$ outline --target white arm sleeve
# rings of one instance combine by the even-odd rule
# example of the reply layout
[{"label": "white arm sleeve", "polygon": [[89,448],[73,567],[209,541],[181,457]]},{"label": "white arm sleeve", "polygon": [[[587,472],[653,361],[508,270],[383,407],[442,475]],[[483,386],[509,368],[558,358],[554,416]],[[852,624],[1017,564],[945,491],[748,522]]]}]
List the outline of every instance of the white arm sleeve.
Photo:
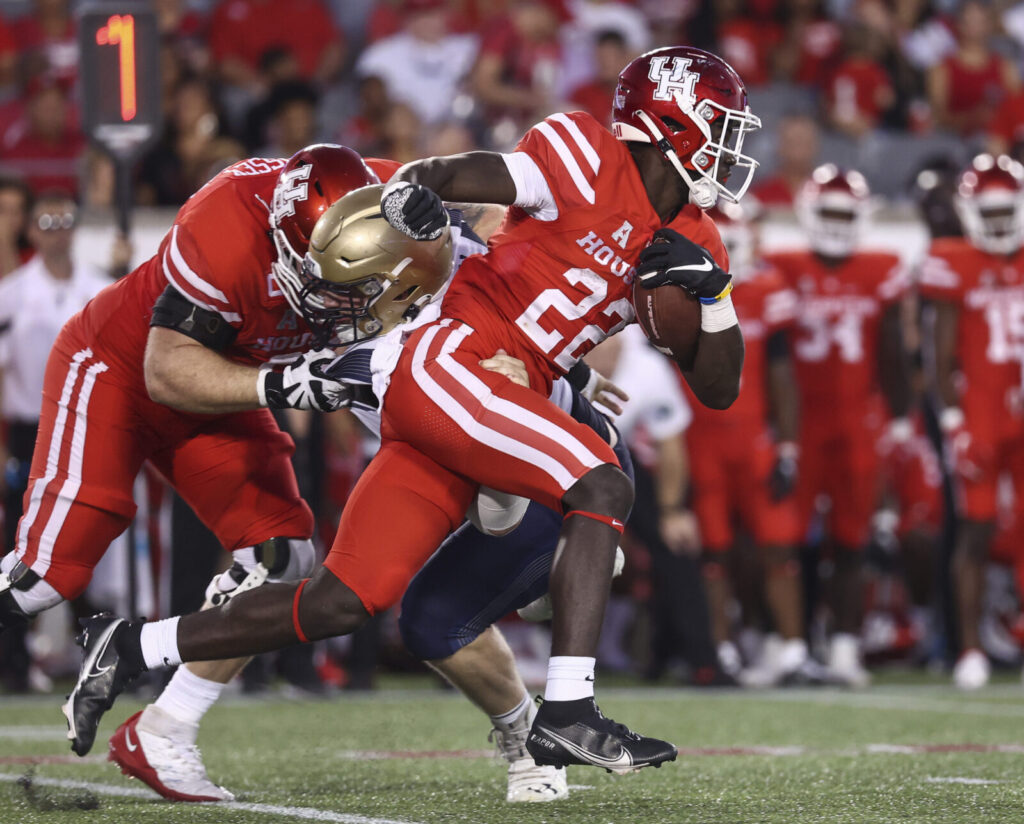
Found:
[{"label": "white arm sleeve", "polygon": [[514,152],[501,155],[515,184],[517,193],[514,205],[523,209],[535,219],[547,222],[556,220],[559,215],[558,207],[547,181],[532,157],[523,152]]}]

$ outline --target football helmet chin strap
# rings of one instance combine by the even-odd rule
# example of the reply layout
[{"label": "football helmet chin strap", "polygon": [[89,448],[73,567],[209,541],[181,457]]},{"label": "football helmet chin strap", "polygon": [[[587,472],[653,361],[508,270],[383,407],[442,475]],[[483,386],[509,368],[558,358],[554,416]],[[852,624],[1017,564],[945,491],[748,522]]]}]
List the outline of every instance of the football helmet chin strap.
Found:
[{"label": "football helmet chin strap", "polygon": [[206,590],[206,599],[201,609],[207,609],[221,606],[239,593],[258,587],[267,581],[275,582],[300,580],[311,575],[315,565],[315,551],[310,539],[275,537],[253,546],[235,550],[233,554],[233,564],[229,569],[214,576]]},{"label": "football helmet chin strap", "polygon": [[[690,192],[689,196],[690,202],[703,210],[710,209],[716,204],[719,194],[713,183],[705,177],[694,178],[685,168],[671,144],[668,140],[663,137],[648,114],[641,110],[637,110],[636,116],[643,121],[657,147],[673,166],[686,183]],[[690,119],[696,123],[707,141],[711,138],[710,129],[702,119],[694,116]]]},{"label": "football helmet chin strap", "polygon": [[35,615],[65,600],[55,589],[16,557],[13,552],[0,559],[0,632],[7,627],[21,625]]}]

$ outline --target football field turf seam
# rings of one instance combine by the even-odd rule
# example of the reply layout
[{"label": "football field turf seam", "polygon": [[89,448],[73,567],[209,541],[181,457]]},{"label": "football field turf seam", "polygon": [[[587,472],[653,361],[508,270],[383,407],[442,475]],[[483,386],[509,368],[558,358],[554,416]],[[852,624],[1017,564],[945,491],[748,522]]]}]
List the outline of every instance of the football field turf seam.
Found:
[{"label": "football field turf seam", "polygon": [[[354,814],[341,813],[320,809],[234,801],[230,802],[209,802],[197,804],[176,804],[167,806],[168,811],[177,810],[184,812],[195,807],[213,807],[251,812],[284,818],[329,822],[336,824],[417,824],[417,822],[399,819],[379,818]],[[68,789],[87,790],[100,795],[131,798],[158,799],[158,795],[151,790],[132,787],[124,787],[93,782],[34,776],[33,784]],[[17,782],[22,776],[18,774],[0,772],[0,782]]]}]

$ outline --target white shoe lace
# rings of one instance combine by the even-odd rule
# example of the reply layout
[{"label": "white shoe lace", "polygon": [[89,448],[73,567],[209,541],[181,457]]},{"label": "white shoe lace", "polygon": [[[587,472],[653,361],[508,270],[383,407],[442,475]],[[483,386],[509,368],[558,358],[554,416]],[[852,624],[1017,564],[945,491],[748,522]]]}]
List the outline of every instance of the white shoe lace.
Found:
[{"label": "white shoe lace", "polygon": [[529,731],[529,727],[527,726],[520,730],[501,730],[493,727],[488,736],[488,741],[495,744],[496,754],[511,763],[524,759],[530,758],[525,746]]}]

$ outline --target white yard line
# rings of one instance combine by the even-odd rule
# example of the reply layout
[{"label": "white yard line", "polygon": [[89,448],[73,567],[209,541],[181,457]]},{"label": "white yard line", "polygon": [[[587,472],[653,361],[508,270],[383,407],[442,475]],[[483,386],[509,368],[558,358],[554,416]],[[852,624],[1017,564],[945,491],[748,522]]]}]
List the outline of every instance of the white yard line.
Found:
[{"label": "white yard line", "polygon": [[962,715],[972,715],[1003,718],[1014,717],[1024,717],[1024,701],[1020,704],[971,702],[960,696],[951,694],[948,700],[933,698],[918,698],[908,695],[883,694],[802,690],[798,691],[769,691],[759,694],[751,694],[750,698],[783,703],[798,703],[856,707],[887,710],[926,712]]},{"label": "white yard line", "polygon": [[[192,806],[213,807],[244,811],[274,816],[326,822],[337,824],[418,824],[414,822],[402,820],[370,817],[356,814],[341,813],[313,808],[241,802],[215,802],[196,805],[186,804],[167,804],[168,814],[172,811],[187,810]],[[93,782],[33,776],[33,783],[42,786],[50,786],[66,789],[85,789],[101,795],[152,799],[159,798],[156,793],[148,789],[110,785]],[[0,782],[16,782],[21,776],[20,774],[0,773]]]},{"label": "white yard line", "polygon": [[52,740],[67,740],[67,730],[54,726],[6,725],[8,726],[0,726],[0,739],[47,741]]},{"label": "white yard line", "polygon": [[953,776],[955,777],[929,777],[925,778],[925,783],[950,784],[977,785],[994,785],[1004,783],[1003,781]]}]

